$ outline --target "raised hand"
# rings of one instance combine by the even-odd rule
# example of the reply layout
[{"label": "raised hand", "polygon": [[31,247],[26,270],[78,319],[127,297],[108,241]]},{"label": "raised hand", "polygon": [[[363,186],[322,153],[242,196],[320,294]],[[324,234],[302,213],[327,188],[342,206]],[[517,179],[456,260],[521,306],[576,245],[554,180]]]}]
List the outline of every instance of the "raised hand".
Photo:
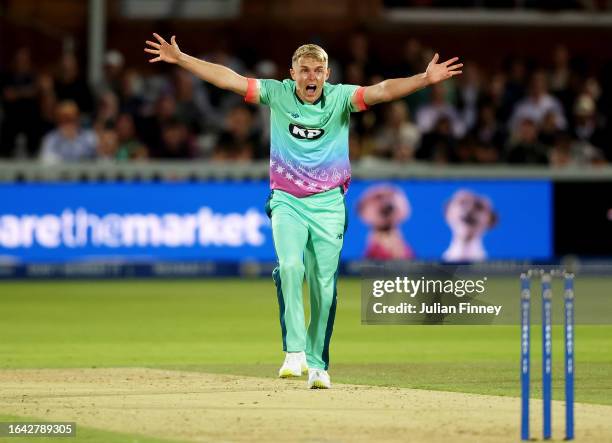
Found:
[{"label": "raised hand", "polygon": [[152,33],[157,42],[147,40],[146,43],[150,47],[145,47],[144,51],[158,56],[148,61],[151,63],[162,61],[169,63],[177,63],[181,55],[180,49],[176,42],[176,37],[172,35],[170,44],[164,40],[161,36],[156,33]]},{"label": "raised hand", "polygon": [[430,84],[434,84],[450,78],[463,72],[459,69],[464,65],[462,63],[456,64],[452,64],[459,60],[459,58],[455,57],[444,62],[438,64],[439,55],[436,53],[428,65],[426,71],[426,78],[429,80]]}]

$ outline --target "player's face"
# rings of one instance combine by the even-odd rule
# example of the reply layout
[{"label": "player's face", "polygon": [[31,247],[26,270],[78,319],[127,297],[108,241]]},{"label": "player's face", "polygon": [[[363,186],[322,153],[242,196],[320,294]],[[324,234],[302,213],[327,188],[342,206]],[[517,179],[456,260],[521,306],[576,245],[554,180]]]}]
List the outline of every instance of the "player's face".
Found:
[{"label": "player's face", "polygon": [[330,72],[326,63],[310,58],[302,57],[294,64],[290,71],[292,79],[296,82],[296,91],[299,97],[305,102],[312,103],[316,101],[321,95],[325,81],[328,79]]}]

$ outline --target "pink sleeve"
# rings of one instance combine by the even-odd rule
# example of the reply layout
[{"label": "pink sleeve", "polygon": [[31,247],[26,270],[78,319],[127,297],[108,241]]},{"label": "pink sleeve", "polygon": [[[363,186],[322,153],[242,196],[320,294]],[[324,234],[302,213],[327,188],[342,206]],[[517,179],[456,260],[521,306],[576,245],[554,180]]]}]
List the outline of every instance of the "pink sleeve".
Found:
[{"label": "pink sleeve", "polygon": [[355,98],[355,103],[359,111],[364,111],[368,109],[369,108],[364,99],[365,87],[361,86],[356,90],[354,94]]},{"label": "pink sleeve", "polygon": [[258,101],[257,92],[257,80],[253,78],[247,78],[248,85],[246,94],[244,98],[244,101],[248,103],[257,103]]}]

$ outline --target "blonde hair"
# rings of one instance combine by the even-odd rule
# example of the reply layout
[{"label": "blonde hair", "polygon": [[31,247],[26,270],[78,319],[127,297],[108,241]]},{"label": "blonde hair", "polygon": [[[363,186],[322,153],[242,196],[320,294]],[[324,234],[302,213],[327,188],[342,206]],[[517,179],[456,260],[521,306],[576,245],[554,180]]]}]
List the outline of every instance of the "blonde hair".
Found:
[{"label": "blonde hair", "polygon": [[324,63],[327,65],[328,61],[328,56],[325,50],[321,47],[315,44],[306,44],[297,48],[294,53],[292,57],[292,64],[297,63],[300,58],[305,57],[311,58]]}]

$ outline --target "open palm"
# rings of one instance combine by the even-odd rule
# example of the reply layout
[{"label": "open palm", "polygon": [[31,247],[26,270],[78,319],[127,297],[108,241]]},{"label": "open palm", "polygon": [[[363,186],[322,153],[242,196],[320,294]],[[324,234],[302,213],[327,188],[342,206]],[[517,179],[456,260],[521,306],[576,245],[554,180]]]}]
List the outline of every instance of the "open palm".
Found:
[{"label": "open palm", "polygon": [[152,33],[157,42],[147,40],[146,43],[150,47],[145,47],[144,51],[158,56],[148,61],[152,63],[162,61],[169,63],[178,63],[181,53],[181,52],[176,40],[175,36],[172,36],[170,44],[164,40],[161,36],[156,33]]},{"label": "open palm", "polygon": [[426,71],[426,76],[432,85],[434,84],[450,78],[463,72],[459,69],[464,65],[462,63],[456,64],[452,64],[459,60],[459,58],[455,57],[444,62],[438,64],[439,55],[436,53],[428,65]]}]

